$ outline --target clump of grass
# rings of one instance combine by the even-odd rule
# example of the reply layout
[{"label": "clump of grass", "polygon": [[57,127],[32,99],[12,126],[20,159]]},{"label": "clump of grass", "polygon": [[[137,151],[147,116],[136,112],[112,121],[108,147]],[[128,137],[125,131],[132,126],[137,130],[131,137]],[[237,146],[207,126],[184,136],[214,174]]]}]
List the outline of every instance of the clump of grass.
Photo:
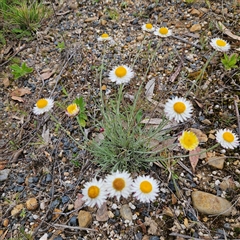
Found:
[{"label": "clump of grass", "polygon": [[[146,126],[141,123],[143,117],[141,109],[138,109],[136,102],[139,101],[138,96],[136,101],[132,106],[125,106],[119,111],[116,101],[111,101],[103,115],[103,120],[101,124],[104,130],[103,134],[104,138],[100,142],[97,140],[92,140],[90,150],[93,156],[93,161],[99,165],[103,171],[107,171],[126,170],[132,172],[137,171],[140,169],[146,169],[150,167],[150,163],[153,163],[161,158],[153,149],[152,143],[154,139],[161,142],[167,139],[166,133],[163,129],[167,122],[165,118],[157,128],[146,128]],[[121,102],[121,99],[116,100]],[[121,95],[121,88],[119,93]]]},{"label": "clump of grass", "polygon": [[3,19],[3,23],[4,27],[10,29],[15,33],[20,35],[21,36],[30,36],[38,30],[38,29],[41,25],[42,20],[48,16],[50,12],[46,6],[41,2],[43,1],[33,1],[33,2],[26,0],[19,1],[17,0],[10,1],[6,0],[2,0],[0,4],[0,8],[1,18]]}]

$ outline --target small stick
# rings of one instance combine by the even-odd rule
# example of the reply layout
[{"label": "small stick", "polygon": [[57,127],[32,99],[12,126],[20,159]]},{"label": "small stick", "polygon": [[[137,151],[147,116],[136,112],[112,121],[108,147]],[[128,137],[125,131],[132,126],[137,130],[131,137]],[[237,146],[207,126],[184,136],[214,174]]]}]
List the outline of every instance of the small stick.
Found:
[{"label": "small stick", "polygon": [[75,230],[80,230],[93,231],[97,231],[97,230],[89,228],[77,227],[71,226],[60,224],[55,224],[52,226],[62,228],[67,228]]},{"label": "small stick", "polygon": [[240,137],[240,119],[238,105],[239,100],[238,96],[235,95],[234,98],[234,103],[236,114],[238,126],[238,134]]},{"label": "small stick", "polygon": [[169,234],[171,236],[175,236],[183,238],[197,240],[202,240],[199,238],[194,238],[191,236],[181,234],[175,233],[174,232]]},{"label": "small stick", "polygon": [[188,41],[188,40],[182,38],[178,36],[173,35],[172,37],[186,43],[192,45],[197,48],[202,50],[202,47],[201,46]]}]

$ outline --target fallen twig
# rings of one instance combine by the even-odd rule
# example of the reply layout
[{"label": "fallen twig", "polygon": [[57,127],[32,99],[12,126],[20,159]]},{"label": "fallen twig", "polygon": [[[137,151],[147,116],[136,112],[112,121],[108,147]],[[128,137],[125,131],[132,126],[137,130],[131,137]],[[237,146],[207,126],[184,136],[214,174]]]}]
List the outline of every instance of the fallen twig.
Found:
[{"label": "fallen twig", "polygon": [[234,98],[234,103],[236,114],[238,126],[238,134],[240,138],[240,119],[238,105],[239,100],[238,96],[235,95]]},{"label": "fallen twig", "polygon": [[201,46],[188,41],[188,40],[182,38],[178,36],[173,35],[172,37],[186,43],[192,45],[197,48],[202,50],[202,47]]},{"label": "fallen twig", "polygon": [[183,62],[184,48],[182,54],[182,55],[181,57],[175,48],[175,53],[176,51],[177,55],[180,60],[180,61],[175,72],[170,76],[169,80],[170,82],[174,82],[174,81],[177,77],[181,71],[182,68],[184,63]]},{"label": "fallen twig", "polygon": [[23,151],[23,148],[22,148],[18,150],[12,155],[11,160],[11,162],[16,163],[18,159],[18,158]]},{"label": "fallen twig", "polygon": [[168,235],[173,236],[182,237],[183,238],[195,240],[202,240],[202,237],[201,239],[199,238],[194,238],[191,236],[181,234],[175,233],[171,233]]},{"label": "fallen twig", "polygon": [[13,59],[11,58],[14,58],[17,54],[25,49],[29,48],[30,47],[25,45],[27,44],[23,44],[23,46],[20,46],[18,50],[11,56],[10,56],[8,60],[7,60],[1,64],[0,63],[0,67],[4,66],[5,65]]},{"label": "fallen twig", "polygon": [[57,228],[57,227],[62,228],[67,228],[75,230],[79,230],[92,231],[96,231],[96,232],[99,230],[89,228],[77,227],[71,226],[60,224],[54,224],[53,226]]}]

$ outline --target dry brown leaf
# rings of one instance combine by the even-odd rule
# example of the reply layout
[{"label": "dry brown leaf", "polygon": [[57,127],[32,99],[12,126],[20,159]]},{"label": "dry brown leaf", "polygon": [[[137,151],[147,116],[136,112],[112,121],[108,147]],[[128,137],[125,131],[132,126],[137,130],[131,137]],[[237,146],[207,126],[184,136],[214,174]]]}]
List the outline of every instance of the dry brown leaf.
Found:
[{"label": "dry brown leaf", "polygon": [[96,220],[99,221],[107,221],[109,219],[107,207],[106,203],[104,203],[97,211],[96,216]]},{"label": "dry brown leaf", "polygon": [[6,89],[10,84],[9,78],[8,77],[4,77],[6,78],[3,78],[3,84]]},{"label": "dry brown leaf", "polygon": [[206,134],[204,134],[201,130],[193,128],[190,128],[189,131],[191,131],[195,133],[198,138],[199,142],[207,142],[208,138]]},{"label": "dry brown leaf", "polygon": [[198,107],[202,109],[203,108],[203,104],[199,102],[196,100],[194,100],[198,106]]},{"label": "dry brown leaf", "polygon": [[11,94],[11,99],[14,100],[21,102],[24,102],[24,99],[22,98],[20,98],[26,94],[31,94],[31,92],[29,88],[19,88],[17,89],[16,89],[12,92],[11,92],[10,96]]},{"label": "dry brown leaf", "polygon": [[55,72],[55,70],[51,71],[48,71],[41,74],[41,78],[44,80],[46,80],[50,78]]},{"label": "dry brown leaf", "polygon": [[220,22],[220,21],[216,23],[216,25],[218,29],[219,30],[221,31],[230,37],[236,40],[239,40],[240,42],[240,36],[238,36],[234,34],[227,28]]},{"label": "dry brown leaf", "polygon": [[24,102],[23,98],[15,96],[12,96],[11,99],[14,100],[21,102]]},{"label": "dry brown leaf", "polygon": [[174,213],[173,212],[169,207],[165,206],[164,208],[163,206],[163,214],[170,217],[174,217]]},{"label": "dry brown leaf", "polygon": [[15,89],[12,93],[11,91],[11,96],[14,97],[21,97],[25,95],[26,94],[31,94],[31,92],[29,88],[17,88],[19,89]]},{"label": "dry brown leaf", "polygon": [[82,194],[78,194],[77,197],[77,198],[74,203],[74,209],[77,209],[81,208],[84,203],[83,199],[82,201],[83,195]]},{"label": "dry brown leaf", "polygon": [[148,99],[152,99],[155,85],[155,80],[154,78],[150,80],[149,80],[146,85],[145,88],[145,94],[147,99],[150,98]]},{"label": "dry brown leaf", "polygon": [[2,160],[4,161],[0,161],[0,170],[6,169],[5,168],[8,162],[7,160]]},{"label": "dry brown leaf", "polygon": [[[195,80],[200,77],[201,71],[200,69],[199,71],[191,72],[188,74],[188,78],[191,80]],[[206,72],[206,70],[201,78],[206,79],[207,79],[208,75]]]},{"label": "dry brown leaf", "polygon": [[197,165],[199,159],[199,155],[201,150],[200,151],[200,147],[197,147],[196,149],[189,152],[189,159],[192,167],[193,173],[195,173],[195,169]]}]

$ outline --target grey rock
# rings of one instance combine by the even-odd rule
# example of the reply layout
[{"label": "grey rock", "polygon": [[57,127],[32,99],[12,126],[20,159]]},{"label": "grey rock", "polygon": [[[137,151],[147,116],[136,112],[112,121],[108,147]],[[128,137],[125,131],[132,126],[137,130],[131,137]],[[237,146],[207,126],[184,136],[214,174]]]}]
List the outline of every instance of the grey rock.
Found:
[{"label": "grey rock", "polygon": [[10,169],[3,169],[5,170],[1,170],[0,173],[0,181],[5,181],[7,179],[10,172]]},{"label": "grey rock", "polygon": [[63,204],[67,203],[70,199],[69,197],[65,195],[65,197],[64,195],[61,199]]},{"label": "grey rock", "polygon": [[161,239],[157,236],[151,236],[149,240],[159,240]]},{"label": "grey rock", "polygon": [[123,219],[128,220],[130,220],[131,222],[132,218],[132,213],[130,207],[129,208],[128,204],[126,204],[122,206],[120,210],[120,215],[121,215]]},{"label": "grey rock", "polygon": [[77,226],[78,225],[78,221],[76,216],[72,216],[70,220],[69,221],[68,225],[73,226]]}]

